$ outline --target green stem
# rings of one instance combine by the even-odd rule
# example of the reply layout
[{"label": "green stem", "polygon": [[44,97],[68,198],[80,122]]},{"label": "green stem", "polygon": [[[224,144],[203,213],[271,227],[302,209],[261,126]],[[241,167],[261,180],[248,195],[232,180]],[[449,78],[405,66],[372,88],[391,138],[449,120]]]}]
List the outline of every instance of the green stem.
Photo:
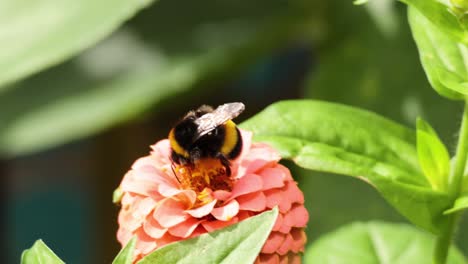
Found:
[{"label": "green stem", "polygon": [[434,251],[433,256],[433,264],[445,264],[450,246],[452,241],[452,239],[458,216],[452,214],[447,217],[449,217],[447,226],[445,230],[445,232],[441,233],[436,239]]},{"label": "green stem", "polygon": [[455,199],[459,196],[461,190],[464,173],[467,159],[468,149],[468,105],[466,102],[465,105],[461,127],[459,137],[455,159],[455,166],[450,176],[449,181],[449,192],[451,196]]},{"label": "green stem", "polygon": [[[449,178],[449,193],[454,202],[457,197],[459,197],[463,183],[463,178],[467,161],[468,147],[468,102],[465,102],[465,104],[462,121],[458,142],[454,167]],[[460,213],[455,213],[448,216],[448,223],[444,231],[437,237],[434,250],[433,261],[434,264],[445,264],[450,247],[457,224],[460,217]]]}]

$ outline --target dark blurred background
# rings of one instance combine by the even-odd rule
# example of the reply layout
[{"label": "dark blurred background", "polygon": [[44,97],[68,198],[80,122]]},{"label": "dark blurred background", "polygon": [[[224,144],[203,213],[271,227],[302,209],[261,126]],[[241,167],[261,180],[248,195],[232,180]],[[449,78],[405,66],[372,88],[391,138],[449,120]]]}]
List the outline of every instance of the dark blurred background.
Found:
[{"label": "dark blurred background", "polygon": [[[69,60],[14,84],[15,87],[0,93],[0,140],[3,157],[0,164],[2,200],[6,205],[4,241],[7,263],[18,263],[22,251],[41,237],[66,263],[110,263],[120,248],[116,238],[118,207],[112,203],[112,193],[135,159],[148,154],[150,145],[165,137],[172,124],[187,111],[202,104],[218,105],[225,102],[243,101],[247,108],[237,121],[241,122],[275,101],[293,98],[310,98],[343,103],[371,110],[413,128],[417,116],[423,117],[432,124],[453,153],[462,105],[440,98],[429,86],[419,62],[417,51],[407,24],[405,6],[390,0],[376,0],[365,6],[354,6],[351,1],[334,0],[324,1],[205,1],[160,0],[142,11],[101,42]],[[307,231],[310,244],[322,234],[349,222],[376,219],[391,221],[406,221],[368,185],[349,177],[304,171],[288,163],[306,196],[306,205],[311,215]],[[459,246],[468,243],[468,229],[458,234]]]}]

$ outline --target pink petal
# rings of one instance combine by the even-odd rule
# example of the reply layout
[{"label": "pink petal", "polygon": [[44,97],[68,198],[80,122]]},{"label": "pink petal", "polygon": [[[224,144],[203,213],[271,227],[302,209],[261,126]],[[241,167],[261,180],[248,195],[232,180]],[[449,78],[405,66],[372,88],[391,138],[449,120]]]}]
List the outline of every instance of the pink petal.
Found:
[{"label": "pink petal", "polygon": [[135,202],[133,205],[133,216],[136,217],[142,217],[146,218],[147,215],[154,209],[157,204],[157,202],[151,198],[149,197],[147,197],[142,199],[138,202]]},{"label": "pink petal", "polygon": [[183,190],[177,194],[176,197],[176,198],[182,202],[188,207],[190,208],[191,207],[195,204],[197,195],[195,191],[191,190]]},{"label": "pink petal", "polygon": [[149,165],[141,165],[137,167],[132,169],[132,178],[137,181],[146,181],[153,182],[159,184],[164,183],[162,184],[167,184],[173,186],[178,186],[179,184],[177,180],[173,174],[170,163],[164,165],[160,164],[160,165],[155,164]]},{"label": "pink petal", "polygon": [[284,186],[284,181],[285,175],[284,171],[275,167],[271,167],[273,168],[266,168],[262,170],[258,173],[261,177],[263,182],[263,186],[262,190],[266,190],[274,188],[280,188]]},{"label": "pink petal", "polygon": [[296,182],[292,181],[288,181],[286,184],[286,188],[283,188],[284,194],[288,198],[291,203],[298,203],[303,204],[304,202],[304,196],[302,192],[298,187]]},{"label": "pink petal", "polygon": [[276,252],[283,243],[286,237],[286,235],[278,232],[271,232],[268,238],[261,251],[261,253],[271,254],[272,253]]},{"label": "pink petal", "polygon": [[290,211],[285,214],[284,219],[284,225],[287,225],[293,227],[305,227],[308,221],[309,217],[309,215],[307,211],[303,205],[295,204]]},{"label": "pink petal", "polygon": [[[134,169],[133,169],[135,177],[135,179],[139,180],[143,180],[152,181],[156,183],[163,183],[173,185],[177,185],[177,182],[174,181],[173,177],[169,175],[168,174],[165,170],[164,168],[158,168],[154,166],[145,166]],[[172,176],[172,171],[171,170],[171,174]]]},{"label": "pink petal", "polygon": [[147,218],[143,225],[143,228],[146,234],[148,234],[150,237],[158,239],[160,238],[166,233],[167,229],[167,228],[162,227],[151,215],[147,217]]},{"label": "pink petal", "polygon": [[205,222],[201,222],[201,225],[199,225],[197,227],[192,233],[189,237],[190,238],[196,237],[202,234],[208,233],[207,232],[203,226],[202,225]]},{"label": "pink petal", "polygon": [[303,229],[301,228],[293,228],[291,232],[291,236],[293,240],[291,250],[295,253],[303,252],[304,250],[304,245],[306,244],[307,238],[305,233]]},{"label": "pink petal", "polygon": [[275,168],[283,171],[284,173],[284,181],[293,181],[293,180],[290,170],[285,166],[281,164],[275,164]]},{"label": "pink petal", "polygon": [[241,221],[250,217],[253,215],[255,215],[255,213],[250,211],[239,211],[238,215],[237,213],[237,219],[238,217],[239,221]]},{"label": "pink petal", "polygon": [[243,171],[243,173],[253,173],[267,166],[272,165],[277,163],[281,158],[278,152],[266,144],[260,143],[253,143],[251,148],[249,152],[244,156],[240,164],[239,172]]},{"label": "pink petal", "polygon": [[217,202],[217,200],[213,200],[213,201],[195,209],[187,210],[185,210],[185,212],[196,218],[200,218],[210,214],[214,207]]},{"label": "pink petal", "polygon": [[159,193],[165,197],[172,197],[181,193],[185,191],[186,190],[182,190],[175,186],[167,184],[159,184],[158,189]]},{"label": "pink petal", "polygon": [[137,180],[133,177],[134,171],[129,171],[123,179],[121,184],[120,186],[123,192],[130,192],[146,196],[150,196],[148,195],[157,188],[157,184],[153,182],[149,181],[145,181]]},{"label": "pink petal", "polygon": [[215,208],[212,210],[211,215],[212,215],[217,219],[223,221],[228,221],[234,217],[235,216],[236,216],[239,211],[239,205],[237,201],[235,200],[231,200],[228,204],[221,207]]},{"label": "pink petal", "polygon": [[134,217],[133,216],[131,212],[132,211],[125,210],[127,211],[121,211],[118,216],[118,220],[119,226],[123,227],[130,232],[131,232],[139,228],[140,227],[142,222],[141,219],[138,219]]},{"label": "pink petal", "polygon": [[137,197],[142,197],[139,195],[137,195],[133,193],[129,193],[127,192],[125,193],[124,193],[121,200],[122,207],[123,209],[125,205],[132,204]]},{"label": "pink petal", "polygon": [[223,201],[225,201],[229,199],[231,195],[231,192],[230,192],[223,190],[217,190],[213,192],[213,197],[218,200]]},{"label": "pink petal", "polygon": [[140,229],[135,232],[136,237],[137,235],[136,247],[141,253],[146,254],[147,254],[155,249],[156,249],[157,245],[156,241],[145,233],[143,229]]},{"label": "pink petal", "polygon": [[236,181],[233,188],[230,199],[237,197],[241,195],[259,191],[260,190],[262,189],[262,181],[260,177],[260,176],[253,174],[248,174]]},{"label": "pink petal", "polygon": [[161,226],[168,228],[176,225],[188,219],[190,216],[184,212],[184,205],[180,202],[174,200],[170,198],[165,198],[167,199],[162,200],[155,210],[153,216],[158,221]]},{"label": "pink petal", "polygon": [[281,213],[285,213],[290,210],[291,206],[291,204],[288,198],[284,196],[283,190],[279,189],[272,189],[264,192],[266,196],[267,200],[267,206],[268,208],[272,208],[276,206],[278,206],[279,210]]},{"label": "pink petal", "polygon": [[292,254],[290,253],[288,254],[280,257],[280,264],[301,264],[301,259],[300,255],[296,254]]},{"label": "pink petal", "polygon": [[157,245],[158,247],[162,247],[163,246],[174,242],[179,241],[182,239],[171,235],[168,233],[166,233],[163,237],[157,240]]},{"label": "pink petal", "polygon": [[253,133],[249,131],[247,131],[240,129],[242,140],[242,150],[240,155],[240,159],[243,159],[244,156],[248,154],[251,148],[252,143],[252,139]]},{"label": "pink petal", "polygon": [[125,246],[132,237],[133,235],[133,233],[126,229],[120,226],[117,232],[117,239],[123,247]]},{"label": "pink petal", "polygon": [[236,199],[240,206],[240,210],[248,210],[257,212],[266,210],[266,198],[263,192],[255,192],[257,193],[252,193],[244,195],[241,196],[236,198]]},{"label": "pink petal", "polygon": [[[280,256],[279,261],[279,263],[277,264],[290,264],[289,259],[289,258],[291,254],[290,253],[282,256]],[[292,261],[292,258],[291,259]]]},{"label": "pink petal", "polygon": [[276,220],[274,225],[272,229],[272,231],[279,231],[279,230],[283,224],[283,214],[279,213]]},{"label": "pink petal", "polygon": [[151,156],[146,156],[138,159],[133,163],[131,167],[132,169],[136,169],[147,166],[154,166],[155,161],[153,157],[150,155]]},{"label": "pink petal", "polygon": [[125,227],[128,231],[133,231],[140,227],[144,222],[147,215],[150,214],[156,205],[155,201],[148,197],[142,199],[142,198],[138,197],[138,198],[134,200],[134,203],[129,205],[128,209],[122,209],[119,214],[118,219],[119,225]]},{"label": "pink petal", "polygon": [[284,224],[284,220],[283,223],[281,227],[280,227],[278,231],[284,234],[286,234],[290,233],[290,232],[292,228],[291,226]]},{"label": "pink petal", "polygon": [[153,151],[152,155],[169,159],[170,155],[170,144],[168,139],[158,141],[156,144],[150,146]]},{"label": "pink petal", "polygon": [[292,247],[292,245],[294,241],[291,235],[292,234],[287,234],[286,233],[285,238],[281,246],[277,249],[277,253],[281,255],[284,255],[288,253]]},{"label": "pink petal", "polygon": [[125,178],[121,185],[122,191],[126,192],[130,192],[146,196],[150,196],[153,191],[157,189],[157,184],[153,182],[143,181],[137,181],[128,179],[127,181]]},{"label": "pink petal", "polygon": [[194,218],[190,218],[190,219],[170,228],[169,229],[169,233],[174,236],[182,238],[186,238],[190,236],[195,229],[203,220],[201,220]]},{"label": "pink petal", "polygon": [[227,221],[217,221],[219,220],[206,221],[200,224],[206,229],[207,232],[212,232],[219,229],[229,226],[238,222],[239,222],[239,219],[237,217],[233,217],[231,220]]},{"label": "pink petal", "polygon": [[259,264],[278,264],[280,260],[279,255],[277,254],[260,254],[258,258],[257,259]]}]

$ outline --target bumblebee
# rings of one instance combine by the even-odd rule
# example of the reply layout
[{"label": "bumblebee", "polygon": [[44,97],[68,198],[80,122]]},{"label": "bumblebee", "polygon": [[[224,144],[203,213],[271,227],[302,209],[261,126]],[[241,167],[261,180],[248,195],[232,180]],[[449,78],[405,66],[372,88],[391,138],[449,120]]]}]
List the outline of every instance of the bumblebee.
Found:
[{"label": "bumblebee", "polygon": [[197,163],[206,158],[218,159],[224,167],[228,176],[231,176],[230,161],[238,157],[242,149],[242,138],[240,132],[235,123],[231,120],[239,115],[245,108],[244,104],[235,102],[237,103],[226,103],[214,109],[210,106],[204,105],[195,110],[191,111],[169,131],[169,138],[171,149],[171,158],[174,163],[180,165],[186,165],[193,168]]}]

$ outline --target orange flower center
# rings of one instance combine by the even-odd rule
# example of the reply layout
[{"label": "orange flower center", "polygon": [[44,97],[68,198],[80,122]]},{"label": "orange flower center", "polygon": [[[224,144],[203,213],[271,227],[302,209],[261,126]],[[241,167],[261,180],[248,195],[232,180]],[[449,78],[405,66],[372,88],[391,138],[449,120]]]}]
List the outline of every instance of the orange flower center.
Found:
[{"label": "orange flower center", "polygon": [[232,191],[233,180],[226,173],[226,169],[218,159],[209,159],[205,158],[198,161],[192,165],[176,165],[174,169],[178,180],[180,183],[182,188],[193,190],[197,193],[197,198],[196,207],[210,202],[214,199],[211,194],[214,191],[219,190]]}]

